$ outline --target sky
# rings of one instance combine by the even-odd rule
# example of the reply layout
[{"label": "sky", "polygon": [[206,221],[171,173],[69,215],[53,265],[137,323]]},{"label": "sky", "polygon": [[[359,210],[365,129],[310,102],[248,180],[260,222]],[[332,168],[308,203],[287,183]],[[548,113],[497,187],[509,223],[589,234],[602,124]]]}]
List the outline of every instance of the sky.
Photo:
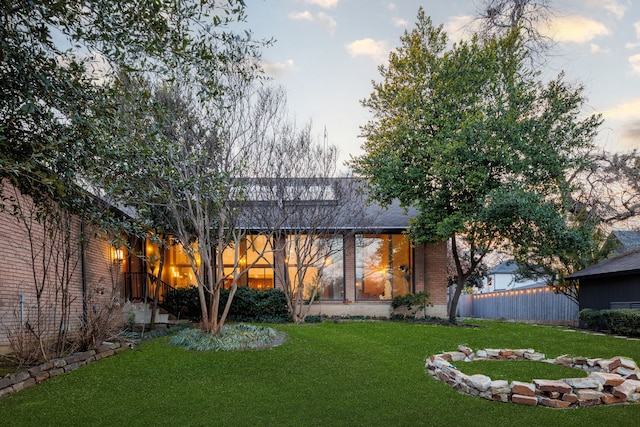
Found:
[{"label": "sky", "polygon": [[[341,164],[353,156],[362,155],[360,129],[370,118],[370,113],[360,102],[372,93],[372,81],[381,81],[377,66],[387,64],[388,53],[399,46],[401,34],[415,25],[418,9],[421,5],[436,25],[442,24],[453,41],[469,34],[469,23],[480,9],[480,0],[246,0],[247,24],[256,38],[274,39],[275,43],[263,50],[262,66],[274,83],[285,88],[288,100],[288,110],[298,124],[312,122],[314,139],[339,146]],[[551,0],[555,15],[550,29],[544,31],[555,39],[556,45],[543,71],[545,76],[554,76],[563,70],[567,81],[585,86],[585,114],[602,113],[604,120],[596,142],[606,150],[621,152],[640,148],[640,0]]]}]

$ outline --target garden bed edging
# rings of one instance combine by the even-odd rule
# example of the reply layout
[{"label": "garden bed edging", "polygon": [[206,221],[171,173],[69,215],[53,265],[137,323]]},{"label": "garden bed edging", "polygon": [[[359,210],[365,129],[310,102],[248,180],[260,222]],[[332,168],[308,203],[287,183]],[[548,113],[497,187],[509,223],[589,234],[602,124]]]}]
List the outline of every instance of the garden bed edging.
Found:
[{"label": "garden bed edging", "polygon": [[[554,408],[585,407],[589,406],[634,403],[640,402],[640,370],[634,360],[624,357],[615,357],[610,359],[561,356],[554,359],[546,359],[545,355],[532,349],[489,349],[473,351],[468,347],[460,345],[457,350],[434,355],[426,359],[426,369],[437,380],[442,380],[459,392],[491,400],[533,406],[544,406]],[[516,381],[509,382],[504,380],[493,381],[490,377],[481,374],[467,375],[458,370],[452,363],[459,361],[470,362],[480,360],[492,360],[515,361],[521,360],[546,362],[589,372],[589,376],[585,378],[570,378],[559,380],[534,379],[531,383]]]}]

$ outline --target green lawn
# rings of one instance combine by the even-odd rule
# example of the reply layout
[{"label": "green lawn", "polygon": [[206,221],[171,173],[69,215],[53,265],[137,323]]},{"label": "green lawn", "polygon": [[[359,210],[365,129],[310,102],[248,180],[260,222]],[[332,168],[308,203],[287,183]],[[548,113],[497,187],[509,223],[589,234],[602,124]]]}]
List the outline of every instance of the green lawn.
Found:
[{"label": "green lawn", "polygon": [[[460,343],[473,348],[534,348],[552,358],[562,354],[591,357],[626,356],[640,362],[640,342],[576,332],[564,332],[563,328],[477,321],[479,328],[445,327],[382,322],[326,323],[304,326],[280,325],[274,327],[287,333],[287,343],[269,350],[238,352],[191,352],[169,345],[166,338],[154,340],[143,345],[0,400],[0,423],[4,426],[94,426],[163,426],[414,426],[423,425],[446,426],[562,426],[633,425],[640,417],[640,405],[555,410],[489,401],[461,394],[429,376],[424,369],[424,357],[442,351],[455,350]],[[480,362],[483,364],[457,364],[462,372],[477,373],[479,369],[494,379],[524,380],[581,375],[579,371],[568,371],[546,364],[530,362]]]}]

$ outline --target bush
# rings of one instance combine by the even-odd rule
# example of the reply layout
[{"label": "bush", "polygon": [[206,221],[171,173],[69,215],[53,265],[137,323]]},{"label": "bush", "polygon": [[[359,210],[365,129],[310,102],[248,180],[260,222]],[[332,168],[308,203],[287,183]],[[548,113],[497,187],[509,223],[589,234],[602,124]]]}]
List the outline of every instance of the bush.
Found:
[{"label": "bush", "polygon": [[599,310],[595,310],[587,308],[579,311],[579,319],[583,324],[586,329],[597,331],[605,329],[605,324]]},{"label": "bush", "polygon": [[277,337],[277,332],[271,328],[242,324],[228,325],[223,326],[220,334],[216,335],[206,333],[198,329],[188,329],[181,331],[170,339],[170,343],[177,346],[181,346],[189,350],[202,351],[234,351],[265,348],[271,344]]},{"label": "bush", "polygon": [[602,310],[582,309],[579,314],[579,318],[587,329],[594,330],[600,330],[607,329],[610,333],[631,336],[640,336],[640,311],[629,309]]},{"label": "bush", "polygon": [[629,309],[618,309],[614,310],[602,310],[601,313],[602,317],[607,328],[611,333],[632,336],[640,336],[640,311]]},{"label": "bush", "polygon": [[[429,293],[425,292],[419,292],[415,294],[411,293],[394,297],[391,304],[393,311],[391,318],[394,320],[414,319],[418,310],[424,310],[427,305],[430,305]],[[399,311],[404,309],[404,313],[399,313]]]},{"label": "bush", "polygon": [[187,319],[195,321],[201,321],[201,312],[197,286],[188,286],[190,287],[176,289],[167,295],[161,305],[170,312],[178,315],[180,319]]},{"label": "bush", "polygon": [[[245,287],[237,287],[227,320],[241,322],[258,322],[281,323],[290,321],[290,316],[284,292],[279,289],[272,289],[263,291],[255,290]],[[201,320],[201,313],[197,287],[191,287],[178,289],[166,298],[164,304],[179,308],[180,317],[196,321]],[[224,310],[229,294],[229,290],[221,290],[220,310]]]},{"label": "bush", "polygon": [[[255,290],[245,287],[238,287],[235,294],[229,313],[228,320],[242,322],[258,322],[281,323],[290,321],[291,318],[284,292],[280,289],[271,289],[263,291]],[[220,306],[222,310],[228,299],[229,290],[222,291]]]}]

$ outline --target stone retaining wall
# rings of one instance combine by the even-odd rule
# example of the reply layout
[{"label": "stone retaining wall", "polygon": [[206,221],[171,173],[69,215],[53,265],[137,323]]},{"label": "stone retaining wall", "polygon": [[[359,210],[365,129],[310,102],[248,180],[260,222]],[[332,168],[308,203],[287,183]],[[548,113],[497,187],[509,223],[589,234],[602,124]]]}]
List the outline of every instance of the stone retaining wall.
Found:
[{"label": "stone retaining wall", "polygon": [[129,348],[126,346],[123,347],[120,342],[104,342],[98,349],[82,352],[74,353],[64,358],[54,359],[24,371],[10,374],[0,379],[0,398],[6,395],[12,394],[35,385],[50,378],[52,378],[77,369],[80,367],[113,355]]},{"label": "stone retaining wall", "polygon": [[[533,406],[539,405],[555,408],[579,407],[640,402],[640,370],[634,360],[622,356],[609,359],[560,356],[554,359],[546,359],[544,354],[528,349],[511,350],[507,349],[489,349],[473,351],[465,346],[459,346],[458,350],[434,355],[426,359],[426,368],[434,378],[445,382],[458,391],[490,400]],[[457,369],[451,362],[470,362],[479,360],[494,360],[515,361],[522,360],[546,362],[589,372],[589,376],[584,378],[571,378],[559,380],[551,380],[537,379],[530,383],[515,381],[494,380],[482,374],[466,375]]]}]

